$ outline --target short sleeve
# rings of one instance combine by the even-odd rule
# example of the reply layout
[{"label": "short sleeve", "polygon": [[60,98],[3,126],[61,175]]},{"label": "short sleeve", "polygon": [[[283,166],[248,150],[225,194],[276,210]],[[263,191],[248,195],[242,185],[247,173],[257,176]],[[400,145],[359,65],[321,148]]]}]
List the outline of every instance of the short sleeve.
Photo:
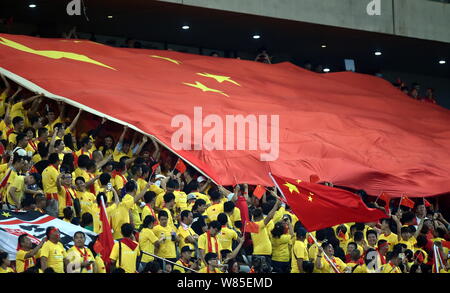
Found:
[{"label": "short sleeve", "polygon": [[134,205],[134,199],[133,197],[129,195],[125,195],[122,200],[121,204],[127,209],[132,209]]},{"label": "short sleeve", "polygon": [[111,260],[115,260],[115,262],[118,258],[119,248],[118,246],[119,244],[117,241],[114,245],[112,250],[110,254],[110,258]]},{"label": "short sleeve", "polygon": [[205,234],[203,234],[199,237],[198,242],[198,248],[201,249],[205,250],[206,245],[205,241],[206,243],[205,239],[206,240]]},{"label": "short sleeve", "polygon": [[40,255],[41,257],[45,257],[48,258],[49,256],[49,246],[46,244],[48,243],[44,244],[40,250]]}]

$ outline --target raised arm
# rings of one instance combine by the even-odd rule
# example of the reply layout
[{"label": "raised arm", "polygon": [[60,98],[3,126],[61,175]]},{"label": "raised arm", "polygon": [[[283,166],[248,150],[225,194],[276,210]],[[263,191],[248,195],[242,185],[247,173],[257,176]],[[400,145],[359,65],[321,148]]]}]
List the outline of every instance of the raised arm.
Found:
[{"label": "raised arm", "polygon": [[38,99],[44,96],[42,93],[39,94],[26,99],[22,102],[24,106],[27,104],[31,103],[37,99]]},{"label": "raised arm", "polygon": [[147,142],[148,141],[148,137],[146,136],[144,136],[141,143],[136,151],[133,155],[138,156]]},{"label": "raised arm", "polygon": [[59,117],[61,121],[64,121],[65,115],[65,110],[66,104],[61,101],[56,102],[58,103],[59,113]]},{"label": "raised arm", "polygon": [[43,245],[47,239],[45,236],[42,241],[34,248],[28,252],[26,253],[24,258],[26,259],[32,257],[37,254],[40,249]]},{"label": "raised arm", "polygon": [[237,258],[236,257],[241,249],[245,241],[245,237],[243,236],[239,238],[239,242],[235,249],[227,256],[227,261],[231,259]]},{"label": "raised arm", "polygon": [[399,219],[396,215],[392,215],[392,218],[395,222],[397,227],[397,231],[398,241],[401,241],[402,240],[401,235],[401,227],[402,227],[401,223]]},{"label": "raised arm", "polygon": [[281,201],[280,201],[278,196],[277,195],[277,200],[272,209],[264,220],[264,225],[268,225],[268,224],[273,218],[280,205]]},{"label": "raised arm", "polygon": [[109,155],[105,157],[102,161],[99,162],[96,166],[97,169],[101,169],[104,165],[110,161],[112,157],[112,156],[111,152]]},{"label": "raised arm", "polygon": [[60,173],[57,178],[56,181],[56,183],[58,191],[59,193],[62,189],[61,180],[61,178],[63,174],[61,173]]},{"label": "raised arm", "polygon": [[128,128],[129,127],[125,125],[123,129],[123,131],[116,146],[115,150],[119,150],[119,146],[122,146],[123,145],[123,141]]},{"label": "raised arm", "polygon": [[5,89],[4,89],[3,93],[6,93],[6,97],[8,95],[11,89],[10,83],[9,82],[5,76],[1,73],[0,74],[0,75],[5,85]]},{"label": "raised arm", "polygon": [[151,179],[150,177],[146,185],[143,190],[142,190],[140,194],[136,195],[135,194],[134,201],[136,203],[142,198],[143,198],[146,192],[150,187],[153,183],[151,180]]},{"label": "raised arm", "polygon": [[53,132],[53,133],[49,146],[49,154],[54,153],[55,151],[54,145],[56,140],[56,137],[59,129],[60,128],[56,127]]},{"label": "raised arm", "polygon": [[80,117],[82,112],[84,111],[80,108],[78,113],[74,119],[73,120],[69,127],[66,129],[70,129],[71,132],[75,127]]},{"label": "raised arm", "polygon": [[5,102],[12,101],[14,101],[15,97],[24,89],[20,86],[19,86],[15,93],[14,93],[12,97],[6,99]]},{"label": "raised arm", "polygon": [[152,142],[155,149],[155,150],[152,155],[152,157],[155,161],[159,161],[160,157],[160,148],[154,137],[150,136],[152,137],[150,137]]},{"label": "raised arm", "polygon": [[417,229],[414,235],[415,239],[416,237],[416,240],[419,235],[423,227],[424,222],[423,218],[420,222],[420,224],[419,224]]}]

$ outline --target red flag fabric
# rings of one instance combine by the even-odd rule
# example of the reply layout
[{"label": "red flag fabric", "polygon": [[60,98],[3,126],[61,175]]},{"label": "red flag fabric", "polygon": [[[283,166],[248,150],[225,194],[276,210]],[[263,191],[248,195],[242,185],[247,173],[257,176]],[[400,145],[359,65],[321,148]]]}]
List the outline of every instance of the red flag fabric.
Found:
[{"label": "red flag fabric", "polygon": [[257,197],[259,199],[261,199],[263,196],[265,192],[265,188],[263,186],[259,185],[258,184],[253,192],[253,195]]},{"label": "red flag fabric", "polygon": [[99,244],[96,248],[101,248],[101,252],[100,253],[102,258],[105,263],[105,264],[108,268],[111,261],[109,257],[111,252],[114,245],[114,239],[111,231],[111,227],[108,220],[105,207],[103,202],[102,201],[100,208],[100,220],[102,224],[102,231],[98,236],[98,240]]},{"label": "red flag fabric", "polygon": [[450,249],[450,241],[442,241],[442,246],[447,248]]},{"label": "red flag fabric", "polygon": [[346,240],[346,236],[344,232],[341,230],[340,231],[338,234],[338,237],[344,240]]},{"label": "red flag fabric", "polygon": [[176,164],[175,169],[179,171],[179,172],[183,174],[186,170],[187,167],[186,166],[182,160],[180,159],[179,158]]},{"label": "red flag fabric", "polygon": [[258,224],[255,223],[250,221],[247,221],[245,225],[244,232],[251,233],[257,233],[259,232],[259,228]]},{"label": "red flag fabric", "polygon": [[310,176],[310,182],[312,183],[316,183],[320,181],[320,178],[315,174],[314,174]]},{"label": "red flag fabric", "polygon": [[414,208],[415,204],[415,202],[407,197],[408,196],[404,196],[401,198],[401,202],[400,205],[403,206],[408,207],[412,209]]},{"label": "red flag fabric", "polygon": [[380,219],[388,216],[379,209],[368,208],[359,196],[348,191],[327,186],[311,183],[274,175],[273,177],[277,185],[281,190],[293,212],[308,231],[315,231],[340,224],[352,222],[376,222]]},{"label": "red flag fabric", "polygon": [[385,206],[384,206],[387,213],[389,213],[390,207],[390,202],[392,198],[390,195],[385,192],[384,192],[380,195],[379,199],[385,202]]},{"label": "red flag fabric", "polygon": [[153,165],[152,168],[152,169],[153,174],[160,165],[160,163],[157,163]]},{"label": "red flag fabric", "polygon": [[[270,65],[251,61],[186,54],[172,51],[115,48],[85,40],[50,39],[4,34],[0,34],[0,72],[32,91],[44,93],[47,97],[60,100],[152,136],[221,185],[232,185],[240,183],[271,185],[267,170],[292,178],[306,178],[315,173],[320,179],[341,186],[364,190],[370,195],[378,195],[384,190],[399,198],[403,192],[419,197],[442,194],[450,191],[450,169],[441,167],[450,165],[447,147],[450,143],[450,111],[439,106],[412,100],[386,81],[377,77],[349,72],[326,74],[317,74],[288,63]],[[238,133],[225,128],[226,117],[232,115],[237,127],[238,116],[260,131],[258,136],[245,131],[243,149],[238,147]],[[192,129],[192,135],[183,136],[179,131],[188,127]],[[267,139],[260,138],[261,133],[267,134]],[[227,139],[232,149],[227,150]]]},{"label": "red flag fabric", "polygon": [[431,207],[432,206],[430,202],[424,198],[423,200],[424,202],[425,207]]}]

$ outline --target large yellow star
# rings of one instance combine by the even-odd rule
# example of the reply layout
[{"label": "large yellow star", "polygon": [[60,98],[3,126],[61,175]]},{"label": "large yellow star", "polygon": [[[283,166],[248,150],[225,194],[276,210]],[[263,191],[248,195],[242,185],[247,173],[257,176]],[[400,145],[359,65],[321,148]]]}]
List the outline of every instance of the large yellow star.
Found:
[{"label": "large yellow star", "polygon": [[297,187],[298,186],[296,186],[292,184],[287,182],[287,183],[283,185],[289,188],[289,191],[292,195],[293,191],[294,191],[298,193],[300,193]]},{"label": "large yellow star", "polygon": [[310,196],[308,196],[308,201],[312,202],[313,200],[314,199]]},{"label": "large yellow star", "polygon": [[221,94],[227,97],[229,97],[229,95],[228,95],[223,92],[219,90],[209,88],[201,83],[197,81],[196,82],[195,84],[185,83],[183,83],[183,84],[200,89],[204,92],[213,92]]},{"label": "large yellow star", "polygon": [[83,62],[89,63],[115,70],[117,70],[102,63],[92,59],[84,55],[79,54],[70,52],[59,51],[47,50],[36,50],[28,47],[19,43],[0,37],[0,44],[13,48],[17,50],[37,55],[53,59],[60,59],[64,58],[73,60]]},{"label": "large yellow star", "polygon": [[10,217],[11,215],[11,214],[7,212],[4,212],[3,211],[2,216],[6,217]]},{"label": "large yellow star", "polygon": [[207,73],[198,73],[196,74],[202,76],[215,79],[217,82],[221,83],[225,82],[229,82],[239,86],[241,86],[240,84],[235,81],[231,79],[231,77],[216,75],[211,74]]},{"label": "large yellow star", "polygon": [[166,57],[159,56],[155,55],[150,55],[150,57],[156,58],[168,61],[176,64],[179,65],[181,64],[181,62],[174,59],[173,59]]}]

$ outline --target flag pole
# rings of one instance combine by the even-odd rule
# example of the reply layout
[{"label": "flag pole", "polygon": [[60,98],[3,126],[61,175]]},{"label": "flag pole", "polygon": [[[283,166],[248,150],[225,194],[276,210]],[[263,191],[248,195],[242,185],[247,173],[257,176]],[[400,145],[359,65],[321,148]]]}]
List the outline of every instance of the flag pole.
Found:
[{"label": "flag pole", "polygon": [[383,190],[379,196],[378,195],[375,201],[376,204],[377,201],[381,196],[384,192]]},{"label": "flag pole", "polygon": [[398,210],[400,210],[401,205],[403,198],[404,195],[402,195],[400,199]]},{"label": "flag pole", "polygon": [[180,159],[178,156],[178,159],[172,171],[172,174],[174,172],[178,163]]},{"label": "flag pole", "polygon": [[[277,188],[280,192],[287,204],[287,200],[282,190],[279,186],[275,179],[273,177],[271,173],[272,172],[269,172],[269,176],[274,183]],[[324,255],[326,260],[335,271],[336,273],[340,273],[340,272],[335,265],[329,258],[326,254],[325,252]],[[319,244],[315,238],[310,232],[309,234],[317,246],[319,247]]]}]

